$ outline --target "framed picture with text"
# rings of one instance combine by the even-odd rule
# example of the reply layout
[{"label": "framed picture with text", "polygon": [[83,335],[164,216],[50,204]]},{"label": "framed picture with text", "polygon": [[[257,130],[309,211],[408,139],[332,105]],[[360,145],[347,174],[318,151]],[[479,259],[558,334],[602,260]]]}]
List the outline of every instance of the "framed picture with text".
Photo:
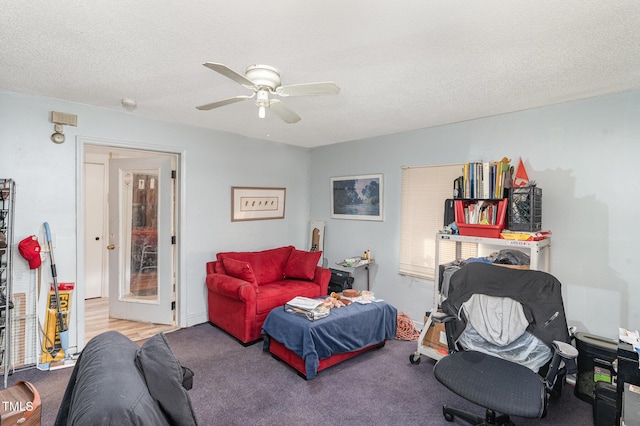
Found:
[{"label": "framed picture with text", "polygon": [[285,207],[286,188],[241,187],[232,187],[232,221],[244,221],[274,219],[284,219]]}]

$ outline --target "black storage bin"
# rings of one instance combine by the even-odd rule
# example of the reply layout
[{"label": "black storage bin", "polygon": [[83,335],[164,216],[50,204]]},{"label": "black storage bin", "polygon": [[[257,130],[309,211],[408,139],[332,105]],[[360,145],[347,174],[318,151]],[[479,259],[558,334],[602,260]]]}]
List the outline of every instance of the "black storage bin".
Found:
[{"label": "black storage bin", "polygon": [[[603,380],[608,376],[609,383],[614,374],[612,363],[617,357],[617,341],[594,335],[579,332],[575,334],[576,343],[576,347],[579,352],[577,363],[577,373],[574,391],[575,396],[582,400],[594,404],[594,393],[596,386],[596,380],[600,375]],[[594,372],[597,374],[594,379]]]},{"label": "black storage bin", "polygon": [[616,426],[616,403],[617,391],[616,386],[605,382],[600,381],[595,383],[593,413],[594,426]]},{"label": "black storage bin", "polygon": [[508,229],[514,231],[521,231],[534,232],[542,230],[542,188],[533,187],[527,187],[511,188],[509,195],[509,206],[507,218]]},{"label": "black storage bin", "polygon": [[454,199],[446,199],[444,205],[444,222],[443,226],[445,227],[455,222],[455,208]]},{"label": "black storage bin", "polygon": [[351,289],[354,281],[354,279],[349,272],[341,270],[331,268],[331,277],[328,288],[328,294],[331,294],[332,292],[339,293],[346,289]]}]

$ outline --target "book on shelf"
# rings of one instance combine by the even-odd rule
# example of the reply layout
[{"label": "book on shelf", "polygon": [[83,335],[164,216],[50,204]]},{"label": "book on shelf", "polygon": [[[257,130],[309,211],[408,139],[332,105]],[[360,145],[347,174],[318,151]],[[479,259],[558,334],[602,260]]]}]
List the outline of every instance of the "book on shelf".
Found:
[{"label": "book on shelf", "polygon": [[481,161],[465,163],[462,170],[461,198],[474,199],[502,199],[504,194],[505,186],[511,182],[511,169],[510,164],[506,158],[498,161],[484,162]]},{"label": "book on shelf", "polygon": [[500,235],[501,239],[509,240],[526,241],[538,241],[543,240],[550,237],[552,233],[551,230],[543,231],[519,231],[503,230]]},{"label": "book on shelf", "polygon": [[[455,205],[456,213],[456,223],[488,225],[495,225],[499,224],[504,220],[504,216],[506,209],[507,200],[492,200],[457,200]],[[458,214],[457,210],[460,210],[460,214]]]},{"label": "book on shelf", "polygon": [[485,200],[481,200],[475,203],[470,203],[464,207],[464,215],[465,223],[470,224],[488,224],[492,225],[496,224],[497,214],[497,210],[495,203]]},{"label": "book on shelf", "polygon": [[490,166],[489,162],[482,162],[482,189],[481,198],[492,198],[490,190]]}]

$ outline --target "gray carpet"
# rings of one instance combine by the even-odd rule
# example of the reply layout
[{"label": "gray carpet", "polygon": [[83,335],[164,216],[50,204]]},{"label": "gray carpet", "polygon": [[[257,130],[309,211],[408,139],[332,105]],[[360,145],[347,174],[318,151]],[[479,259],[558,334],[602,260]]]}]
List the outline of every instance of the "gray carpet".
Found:
[{"label": "gray carpet", "polygon": [[[397,340],[387,342],[384,348],[366,353],[320,372],[315,379],[306,382],[291,368],[262,351],[262,342],[246,348],[220,330],[208,324],[203,324],[166,334],[168,341],[179,360],[195,372],[193,388],[189,394],[201,425],[272,425],[277,424],[300,425],[448,425],[465,424],[457,420],[453,423],[446,422],[442,415],[442,405],[446,404],[482,414],[484,410],[463,400],[439,384],[433,376],[433,361],[423,356],[419,365],[410,365],[409,355],[416,350],[417,343]],[[10,376],[10,385],[18,380],[27,380],[33,383],[40,392],[43,403],[43,426],[53,423],[72,368],[48,372],[32,369],[16,372]],[[513,419],[517,425],[533,425],[582,426],[593,424],[591,405],[576,398],[571,387],[567,385],[560,400],[550,405],[548,416],[541,420]]]}]

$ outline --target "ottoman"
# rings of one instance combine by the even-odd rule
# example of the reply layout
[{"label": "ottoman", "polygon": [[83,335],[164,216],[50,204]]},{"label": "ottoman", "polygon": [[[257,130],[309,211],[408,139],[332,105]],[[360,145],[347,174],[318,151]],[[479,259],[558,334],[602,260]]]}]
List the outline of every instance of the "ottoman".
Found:
[{"label": "ottoman", "polygon": [[345,307],[331,309],[329,317],[314,321],[285,312],[284,307],[275,308],[269,314],[264,323],[262,331],[264,340],[263,348],[295,369],[306,379],[312,379],[322,370],[370,349],[384,346],[385,341],[396,337],[397,309],[382,300],[365,304],[353,303]]}]

